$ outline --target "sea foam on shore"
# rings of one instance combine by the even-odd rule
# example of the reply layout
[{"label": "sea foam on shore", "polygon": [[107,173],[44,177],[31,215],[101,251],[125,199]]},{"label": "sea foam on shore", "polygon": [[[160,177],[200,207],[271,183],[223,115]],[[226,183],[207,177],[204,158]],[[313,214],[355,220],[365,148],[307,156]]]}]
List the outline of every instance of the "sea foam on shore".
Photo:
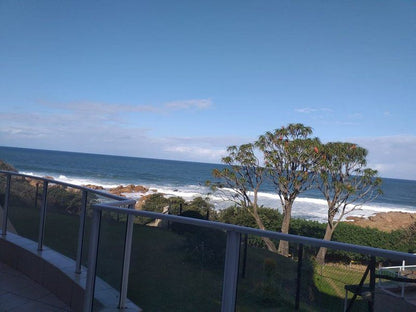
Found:
[{"label": "sea foam on shore", "polygon": [[[163,194],[168,197],[172,197],[177,196],[189,201],[199,196],[208,198],[217,210],[226,208],[234,203],[226,199],[218,193],[212,194],[210,189],[206,186],[194,184],[192,185],[158,184],[140,183],[150,190],[146,193],[124,193],[125,196],[137,200],[143,196],[151,194],[156,191]],[[292,216],[296,218],[302,218],[322,222],[326,222],[327,214],[327,205],[326,200],[319,198],[314,198],[300,195],[295,201],[293,207]],[[395,204],[375,202],[365,203],[347,215],[349,216],[367,218],[378,213],[397,212],[416,213],[415,207]],[[114,184],[115,180],[105,179],[93,179],[82,177],[70,177],[63,175],[57,175],[54,179],[76,185],[94,185],[101,186],[108,191],[109,190],[117,187],[122,184]],[[282,212],[280,199],[276,193],[264,192],[259,192],[259,204],[263,206],[277,209]],[[43,176],[47,175],[46,173],[20,172],[29,175]],[[122,185],[128,185],[123,183]]]}]

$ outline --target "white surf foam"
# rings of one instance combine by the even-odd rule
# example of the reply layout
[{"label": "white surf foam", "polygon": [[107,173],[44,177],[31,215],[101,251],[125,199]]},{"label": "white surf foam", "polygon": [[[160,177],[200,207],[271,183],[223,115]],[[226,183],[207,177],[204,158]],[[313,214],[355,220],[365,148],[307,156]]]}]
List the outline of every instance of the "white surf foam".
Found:
[{"label": "white surf foam", "polygon": [[20,172],[20,173],[33,176],[43,177],[48,176],[52,176],[52,178],[58,181],[67,183],[75,185],[81,186],[89,184],[94,185],[101,186],[104,188],[113,188],[118,186],[121,184],[114,184],[109,182],[91,179],[86,178],[74,177],[70,177],[63,175],[53,175],[45,173],[39,172]]},{"label": "white surf foam", "polygon": [[104,188],[114,188],[120,185],[113,184],[108,182],[91,179],[75,177],[68,177],[64,175],[59,175],[56,179],[60,181],[72,184],[81,186],[84,185],[89,185],[87,184],[101,186]]},{"label": "white surf foam", "polygon": [[[226,197],[234,193],[234,190],[225,188],[218,192],[212,194],[208,187],[200,185],[187,185],[183,186],[171,185],[161,185],[153,184],[147,185],[144,183],[137,183],[150,189],[147,193],[127,193],[123,194],[130,198],[138,199],[145,195],[152,194],[156,190],[168,197],[172,197],[179,196],[189,201],[197,197],[209,198],[210,202],[214,205],[214,209],[221,210],[234,204],[231,200],[226,200]],[[323,199],[306,197],[300,196],[295,200],[292,211],[293,218],[296,217],[326,222],[327,214],[327,202]],[[416,213],[416,207],[403,206],[384,203],[368,203],[347,214],[351,216],[368,217],[380,212],[398,211]],[[63,175],[59,175],[54,179],[76,185],[85,185],[89,184],[101,186],[107,189],[114,188],[120,185],[126,186],[123,184],[114,184],[114,182],[75,177],[70,177]],[[259,205],[276,209],[282,212],[281,203],[278,194],[263,192],[259,192],[258,197]],[[51,175],[38,172],[20,172],[25,174],[39,176]],[[253,194],[248,195],[253,196]]]}]

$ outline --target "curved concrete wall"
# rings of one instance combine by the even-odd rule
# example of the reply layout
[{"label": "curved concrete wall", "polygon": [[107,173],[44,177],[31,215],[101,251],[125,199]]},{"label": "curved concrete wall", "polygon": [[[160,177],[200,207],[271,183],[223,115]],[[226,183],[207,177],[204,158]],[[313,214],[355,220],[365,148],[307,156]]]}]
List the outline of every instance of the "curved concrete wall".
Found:
[{"label": "curved concrete wall", "polygon": [[[25,274],[30,278],[35,281],[54,294],[74,311],[82,311],[83,307],[84,296],[86,280],[86,269],[82,267],[82,271],[79,275],[75,273],[75,261],[45,246],[43,251],[37,251],[37,243],[12,233],[8,232],[6,236],[0,236],[0,261]],[[97,277],[94,306],[94,311],[121,311],[117,308],[119,293],[108,284]],[[140,311],[142,310],[128,300],[127,307],[130,311]]]}]

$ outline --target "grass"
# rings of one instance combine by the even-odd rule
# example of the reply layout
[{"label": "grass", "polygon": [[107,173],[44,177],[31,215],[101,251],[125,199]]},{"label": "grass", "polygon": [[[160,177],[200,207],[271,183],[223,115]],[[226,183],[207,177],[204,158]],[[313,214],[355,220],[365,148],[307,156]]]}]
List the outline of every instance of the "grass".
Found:
[{"label": "grass", "polygon": [[[194,236],[181,235],[166,229],[154,228],[136,224],[134,228],[132,253],[129,282],[129,297],[146,311],[220,311],[222,288],[224,255],[222,250],[210,250],[209,238],[214,242],[225,240],[225,234],[212,230],[205,236],[208,240],[203,242]],[[237,304],[237,312],[257,311],[293,311],[296,286],[297,262],[289,258],[282,257],[260,248],[248,247],[246,277],[239,277]],[[363,273],[332,266],[320,268],[314,267],[313,263],[305,259],[303,269],[300,311],[332,311],[334,307],[343,306],[343,286],[351,281],[346,278],[352,276],[353,281],[359,280]],[[102,223],[98,267],[98,275],[118,289],[120,282],[125,224],[111,219],[104,218]],[[79,216],[65,214],[49,209],[46,216],[45,241],[46,245],[74,259],[76,252],[76,243],[78,235]],[[34,205],[28,205],[14,197],[9,208],[11,221],[20,235],[37,241],[39,225],[39,211],[34,209]],[[87,241],[83,250],[87,249]]]},{"label": "grass", "polygon": [[[325,297],[327,302],[334,306],[338,306],[341,311],[345,294],[345,285],[358,285],[363,275],[366,268],[363,266],[352,266],[340,264],[327,264],[323,266],[319,265],[315,266],[314,282],[320,294]],[[357,298],[353,308],[364,311],[367,307],[367,302],[358,297]],[[353,294],[349,292],[347,297],[351,300]],[[366,283],[370,282],[368,276],[365,282]]]}]

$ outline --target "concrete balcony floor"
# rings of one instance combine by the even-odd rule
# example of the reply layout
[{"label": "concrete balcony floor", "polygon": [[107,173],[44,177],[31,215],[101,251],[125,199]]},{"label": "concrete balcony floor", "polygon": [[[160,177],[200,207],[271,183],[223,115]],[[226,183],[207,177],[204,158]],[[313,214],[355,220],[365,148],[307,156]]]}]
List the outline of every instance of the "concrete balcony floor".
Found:
[{"label": "concrete balcony floor", "polygon": [[0,262],[0,311],[4,312],[8,311],[12,312],[23,311],[29,312],[36,311],[54,312],[59,311],[70,311],[70,308],[61,301],[52,293],[22,273],[13,269],[7,265]]}]

